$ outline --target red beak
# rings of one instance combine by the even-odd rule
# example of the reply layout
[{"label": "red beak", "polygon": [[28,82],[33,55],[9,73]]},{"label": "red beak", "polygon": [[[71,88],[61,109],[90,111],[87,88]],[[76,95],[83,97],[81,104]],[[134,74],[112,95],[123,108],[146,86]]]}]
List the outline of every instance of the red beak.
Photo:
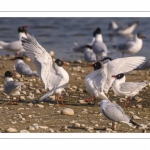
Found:
[{"label": "red beak", "polygon": [[92,67],[94,65],[92,64],[87,64],[88,67]]},{"label": "red beak", "polygon": [[12,76],[16,76],[16,73],[12,73]]},{"label": "red beak", "polygon": [[116,78],[116,76],[114,75],[110,76]]},{"label": "red beak", "polygon": [[63,66],[68,66],[70,64],[66,62],[65,63],[64,61]]}]

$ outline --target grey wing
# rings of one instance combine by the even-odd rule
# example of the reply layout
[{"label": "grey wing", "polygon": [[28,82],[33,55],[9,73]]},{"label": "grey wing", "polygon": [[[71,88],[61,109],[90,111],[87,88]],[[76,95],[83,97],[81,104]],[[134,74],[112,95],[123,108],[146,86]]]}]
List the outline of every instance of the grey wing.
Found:
[{"label": "grey wing", "polygon": [[96,56],[94,52],[92,51],[85,51],[84,54],[84,60],[87,62],[95,62],[96,60]]},{"label": "grey wing", "polygon": [[18,88],[21,92],[21,84],[19,82],[15,81],[10,81],[12,82],[6,82],[5,86],[4,87],[4,91],[7,95],[8,94],[13,90],[16,88]]},{"label": "grey wing", "polygon": [[20,65],[19,63],[17,67],[16,65],[16,69],[18,73],[25,75],[31,75],[32,73],[32,71],[28,65],[24,63],[20,63]]},{"label": "grey wing", "polygon": [[129,122],[130,118],[125,114],[122,108],[118,105],[116,105],[110,102],[106,107],[102,109],[102,112],[107,119],[118,122],[124,121],[125,122]]},{"label": "grey wing", "polygon": [[130,82],[126,82],[121,84],[120,85],[120,90],[124,92],[129,92],[130,93],[134,92],[138,92],[147,85],[145,82],[140,82],[142,83],[136,82],[138,83]]},{"label": "grey wing", "polygon": [[[57,74],[54,68],[53,69],[53,64],[51,56],[48,53],[37,41],[34,37],[28,34],[28,39],[24,38],[21,40],[24,48],[26,52],[26,55],[33,61],[36,68],[37,72],[39,76],[43,81],[45,85],[45,89],[49,88],[49,90],[53,89],[56,84],[54,81],[61,81],[59,79],[61,77],[55,75]],[[57,78],[58,77],[58,80]],[[55,80],[54,79],[55,77]]]},{"label": "grey wing", "polygon": [[105,89],[107,91],[108,91],[114,80],[114,78],[112,78],[112,75],[116,75],[121,73],[125,73],[130,71],[134,69],[139,65],[145,61],[145,57],[139,56],[135,56],[137,57],[132,57],[118,58],[114,60],[110,61],[109,62],[107,66],[107,74],[108,74],[105,86],[104,90]]},{"label": "grey wing", "polygon": [[129,49],[133,46],[132,42],[128,41],[130,42],[124,43],[126,44],[121,44],[117,45],[117,49],[121,51],[124,51]]}]

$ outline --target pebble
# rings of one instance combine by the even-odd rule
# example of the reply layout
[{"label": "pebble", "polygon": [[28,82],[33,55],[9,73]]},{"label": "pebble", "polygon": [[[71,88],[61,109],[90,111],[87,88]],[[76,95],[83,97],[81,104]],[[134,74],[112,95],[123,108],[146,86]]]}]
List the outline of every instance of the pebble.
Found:
[{"label": "pebble", "polygon": [[119,100],[121,103],[126,101],[126,98],[120,98]]},{"label": "pebble", "polygon": [[138,102],[142,101],[142,98],[141,98],[137,96],[136,95],[135,100]]},{"label": "pebble", "polygon": [[38,104],[37,103],[37,107],[42,108],[44,108],[44,105]]},{"label": "pebble", "polygon": [[11,128],[11,127],[5,130],[7,131],[4,132],[11,133],[16,133],[18,131],[14,128]]},{"label": "pebble", "polygon": [[85,128],[87,126],[84,124],[79,125],[83,128]]},{"label": "pebble", "polygon": [[24,110],[24,108],[18,108],[18,110]]},{"label": "pebble", "polygon": [[134,116],[133,114],[132,119],[136,120],[140,120],[141,118],[135,115]]},{"label": "pebble", "polygon": [[81,80],[81,77],[77,77],[76,80]]},{"label": "pebble", "polygon": [[46,126],[39,126],[40,129],[45,129],[45,130],[49,128]]},{"label": "pebble", "polygon": [[78,103],[82,104],[86,104],[85,100],[78,100]]},{"label": "pebble", "polygon": [[2,87],[0,87],[0,92],[3,92],[4,90],[4,88]]},{"label": "pebble", "polygon": [[38,123],[37,125],[36,123],[32,125],[35,129],[39,129]]},{"label": "pebble", "polygon": [[25,96],[20,96],[21,101],[22,100],[25,100]]},{"label": "pebble", "polygon": [[31,133],[29,131],[25,130],[21,130],[20,133]]},{"label": "pebble", "polygon": [[32,107],[34,105],[31,103],[26,104],[30,107]]},{"label": "pebble", "polygon": [[37,88],[35,92],[38,93],[36,94],[41,93]]},{"label": "pebble", "polygon": [[65,131],[68,130],[68,127],[65,125],[61,127],[61,131]]},{"label": "pebble", "polygon": [[27,57],[25,60],[29,62],[31,61],[31,59]]},{"label": "pebble", "polygon": [[66,108],[62,110],[61,113],[63,115],[74,115],[74,110],[70,108]]},{"label": "pebble", "polygon": [[32,126],[29,126],[28,129],[30,130],[34,130],[36,129]]},{"label": "pebble", "polygon": [[138,104],[135,106],[138,108],[142,108],[142,105]]},{"label": "pebble", "polygon": [[27,94],[26,91],[22,91],[21,93],[25,95]]},{"label": "pebble", "polygon": [[81,127],[80,126],[80,124],[76,122],[76,123],[73,124],[72,127],[77,128]]},{"label": "pebble", "polygon": [[28,99],[32,100],[33,98],[33,97],[29,95],[25,98]]},{"label": "pebble", "polygon": [[54,129],[50,128],[49,129],[48,131],[51,133],[54,133]]}]

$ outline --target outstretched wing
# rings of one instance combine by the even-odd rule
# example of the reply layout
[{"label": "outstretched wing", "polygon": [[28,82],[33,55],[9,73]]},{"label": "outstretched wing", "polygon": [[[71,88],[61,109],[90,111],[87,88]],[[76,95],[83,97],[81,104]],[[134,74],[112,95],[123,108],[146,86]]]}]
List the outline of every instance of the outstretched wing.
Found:
[{"label": "outstretched wing", "polygon": [[145,61],[145,57],[139,56],[135,56],[137,57],[130,57],[122,58],[118,58],[109,62],[107,66],[107,80],[105,85],[104,88],[104,89],[107,93],[112,84],[114,80],[114,78],[112,78],[112,75],[116,75],[121,73],[125,73],[130,71],[134,69],[138,66]]},{"label": "outstretched wing", "polygon": [[53,66],[52,58],[51,57],[48,53],[37,41],[34,37],[28,34],[28,36],[27,34],[28,39],[23,37],[21,41],[22,41],[23,48],[25,49],[26,53],[27,56],[33,61],[36,68],[37,72],[39,76],[43,81],[45,85],[45,89],[49,88],[49,90],[51,90],[56,86],[57,86],[61,79],[61,75],[58,75],[55,70]]}]

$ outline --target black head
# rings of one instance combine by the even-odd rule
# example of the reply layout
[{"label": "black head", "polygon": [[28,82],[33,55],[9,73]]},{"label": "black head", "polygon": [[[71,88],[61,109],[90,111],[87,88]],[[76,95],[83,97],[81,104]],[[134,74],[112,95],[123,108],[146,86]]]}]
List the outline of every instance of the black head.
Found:
[{"label": "black head", "polygon": [[141,38],[146,38],[146,37],[139,33],[137,35],[138,38],[143,39]]},{"label": "black head", "polygon": [[100,62],[99,61],[97,62],[92,65],[95,71],[96,70],[97,70],[101,68],[102,66]]},{"label": "black head", "polygon": [[114,77],[117,79],[122,79],[125,75],[122,73],[115,76],[115,75],[111,76]]},{"label": "black head", "polygon": [[63,67],[64,62],[59,59],[56,59],[55,62],[57,65],[61,67],[62,65]]},{"label": "black head", "polygon": [[18,33],[22,33],[20,32],[27,34],[27,29],[26,31],[27,26],[22,26],[18,28]]},{"label": "black head", "polygon": [[86,48],[92,49],[92,46],[88,45],[85,45],[85,49]]},{"label": "black head", "polygon": [[12,72],[8,71],[5,72],[5,77],[12,77],[13,76]]},{"label": "black head", "polygon": [[108,57],[103,58],[101,61],[104,61],[108,59],[108,60],[112,61],[112,58]]},{"label": "black head", "polygon": [[95,32],[95,36],[97,34],[101,34],[101,29],[100,28],[96,28]]}]

